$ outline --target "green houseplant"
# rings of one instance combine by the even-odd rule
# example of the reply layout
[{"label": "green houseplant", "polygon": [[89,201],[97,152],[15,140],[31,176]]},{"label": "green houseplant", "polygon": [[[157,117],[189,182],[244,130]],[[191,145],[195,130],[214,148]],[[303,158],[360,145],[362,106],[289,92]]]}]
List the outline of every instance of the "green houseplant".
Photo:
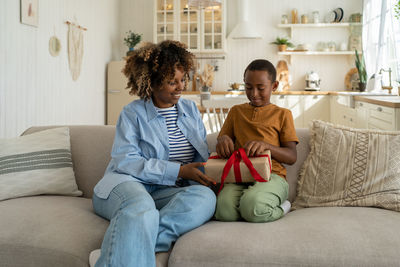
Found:
[{"label": "green houseplant", "polygon": [[129,50],[127,53],[128,56],[130,52],[134,50],[134,48],[141,40],[142,36],[141,34],[137,34],[131,31],[129,31],[128,30],[127,35],[124,39],[124,43],[128,46]]},{"label": "green houseplant", "polygon": [[398,0],[394,7],[395,15],[395,16],[399,21],[400,19],[400,0]]},{"label": "green houseplant", "polygon": [[286,47],[294,47],[293,43],[291,43],[289,39],[284,37],[277,37],[275,41],[270,43],[278,45],[278,50],[280,51],[284,51],[288,48]]},{"label": "green houseplant", "polygon": [[366,86],[367,79],[367,75],[365,63],[363,55],[360,55],[357,50],[355,50],[355,54],[356,56],[355,61],[356,67],[358,71],[359,77],[359,89],[360,91],[364,91]]}]

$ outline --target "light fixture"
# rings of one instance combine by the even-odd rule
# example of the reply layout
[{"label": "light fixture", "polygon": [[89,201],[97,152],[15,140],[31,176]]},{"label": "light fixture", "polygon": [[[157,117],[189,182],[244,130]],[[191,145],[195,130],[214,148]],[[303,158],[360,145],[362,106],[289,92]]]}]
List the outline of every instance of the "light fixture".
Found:
[{"label": "light fixture", "polygon": [[221,6],[221,4],[222,0],[188,0],[188,5],[191,7],[204,8],[208,8],[212,7]]},{"label": "light fixture", "polygon": [[238,22],[229,35],[229,38],[236,39],[261,39],[262,37],[256,30],[256,25],[250,19],[251,15],[250,17],[249,11],[250,7],[248,1],[249,0],[238,0]]}]

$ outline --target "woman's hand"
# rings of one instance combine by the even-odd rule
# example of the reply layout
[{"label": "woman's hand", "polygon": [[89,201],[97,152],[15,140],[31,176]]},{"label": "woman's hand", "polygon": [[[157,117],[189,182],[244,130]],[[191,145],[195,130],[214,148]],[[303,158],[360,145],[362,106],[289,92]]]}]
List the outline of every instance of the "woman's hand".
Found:
[{"label": "woman's hand", "polygon": [[215,185],[216,183],[213,179],[206,175],[201,171],[197,168],[205,165],[201,162],[193,162],[195,163],[191,163],[183,165],[180,168],[178,176],[184,179],[192,180],[206,186]]},{"label": "woman's hand", "polygon": [[217,138],[217,140],[216,151],[218,155],[224,158],[229,158],[232,154],[234,151],[234,144],[232,140],[229,136],[225,135]]},{"label": "woman's hand", "polygon": [[270,150],[270,147],[268,143],[261,141],[249,141],[243,147],[245,151],[247,156],[250,157],[261,155],[266,150]]}]

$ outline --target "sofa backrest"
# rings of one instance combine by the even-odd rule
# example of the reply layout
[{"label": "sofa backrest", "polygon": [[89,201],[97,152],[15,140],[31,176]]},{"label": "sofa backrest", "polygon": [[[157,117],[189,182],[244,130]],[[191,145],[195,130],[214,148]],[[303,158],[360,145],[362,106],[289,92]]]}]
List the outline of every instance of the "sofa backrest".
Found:
[{"label": "sofa backrest", "polygon": [[[70,130],[71,147],[73,166],[76,180],[78,187],[83,193],[83,197],[90,198],[92,197],[94,187],[103,176],[106,168],[111,158],[110,155],[115,134],[115,126],[106,126],[102,125],[94,126],[80,125],[78,126],[68,126]],[[289,199],[292,203],[296,194],[297,180],[300,169],[310,150],[309,145],[310,136],[308,129],[295,129],[300,142],[297,146],[297,160],[295,164],[290,166],[285,166],[287,169],[287,178],[290,188]],[[211,152],[215,150],[217,133],[207,135],[208,146]],[[38,127],[32,127],[25,131],[22,135],[30,134],[38,131],[61,126],[40,126]]]},{"label": "sofa backrest", "polygon": [[[80,125],[78,126],[68,126],[70,130],[71,149],[74,173],[78,187],[83,193],[83,197],[90,198],[92,197],[94,187],[103,176],[106,168],[111,158],[110,155],[115,133],[115,126],[103,126],[105,125],[93,126]],[[61,126],[45,126],[41,127],[32,127],[25,131],[23,135],[32,133],[46,129],[59,127]]]},{"label": "sofa backrest", "polygon": [[[299,139],[299,143],[297,146],[297,160],[295,164],[291,165],[285,165],[287,172],[287,180],[289,184],[289,202],[293,202],[295,198],[297,190],[297,182],[300,170],[310,150],[309,144],[310,138],[309,129],[297,128],[296,132]],[[216,149],[216,138],[219,133],[214,133],[207,136],[207,140],[210,152],[214,152]]]}]

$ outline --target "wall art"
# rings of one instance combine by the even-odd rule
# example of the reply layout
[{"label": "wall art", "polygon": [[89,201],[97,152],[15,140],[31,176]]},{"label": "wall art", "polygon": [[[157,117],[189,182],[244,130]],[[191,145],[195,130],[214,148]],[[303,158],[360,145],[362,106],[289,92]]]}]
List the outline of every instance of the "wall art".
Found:
[{"label": "wall art", "polygon": [[38,27],[38,0],[21,0],[20,5],[20,11],[21,23],[33,26]]}]

